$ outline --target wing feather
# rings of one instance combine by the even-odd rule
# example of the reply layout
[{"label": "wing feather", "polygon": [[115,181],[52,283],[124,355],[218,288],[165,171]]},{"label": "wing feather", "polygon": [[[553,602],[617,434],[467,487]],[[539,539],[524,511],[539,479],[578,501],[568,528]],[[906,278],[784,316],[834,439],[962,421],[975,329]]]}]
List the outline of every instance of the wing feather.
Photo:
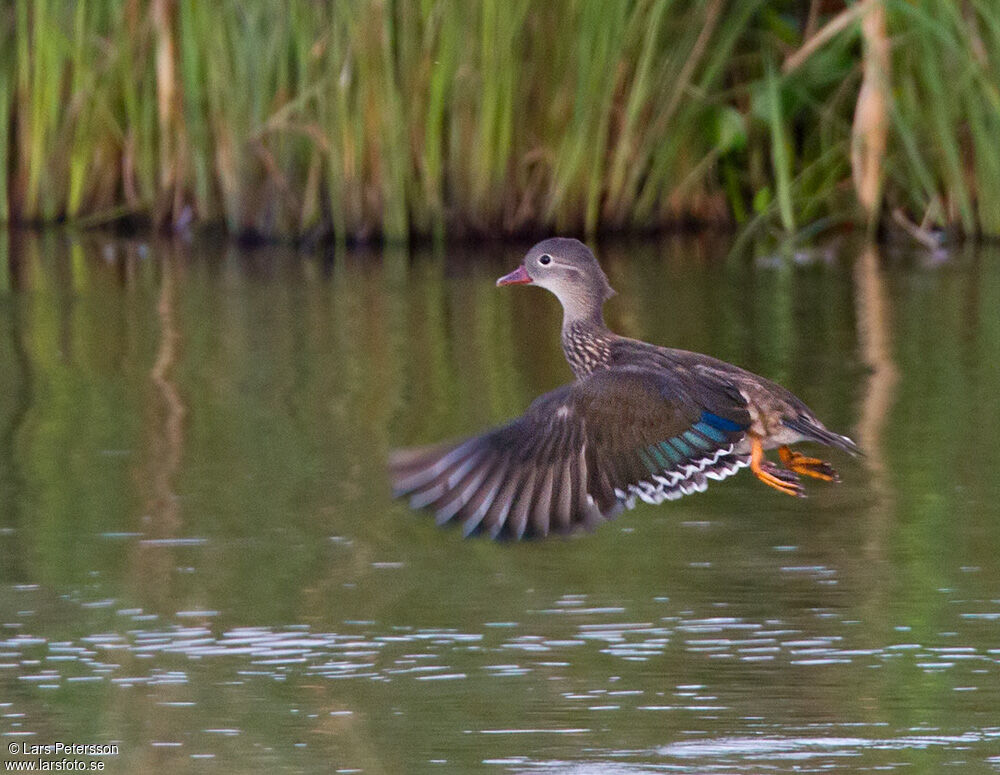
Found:
[{"label": "wing feather", "polygon": [[517,468],[512,464],[510,472],[486,513],[482,521],[483,528],[489,532],[491,538],[498,538],[506,526],[508,516],[513,508],[518,490],[524,480],[525,474],[524,470]]},{"label": "wing feather", "polygon": [[551,504],[553,500],[553,467],[550,463],[542,470],[533,501],[530,519],[530,523],[533,534],[542,537],[547,536],[549,531]]},{"label": "wing feather", "polygon": [[734,453],[750,420],[740,392],[725,385],[698,385],[708,377],[681,370],[681,374],[624,367],[600,371],[538,398],[519,419],[486,434],[455,444],[394,452],[390,457],[390,470],[396,495],[408,495],[413,508],[431,507],[439,523],[461,521],[465,535],[486,531],[493,537],[545,536],[552,532],[567,533],[580,526],[590,528],[640,501],[656,503],[706,489],[708,481],[727,477],[746,464],[746,457]]},{"label": "wing feather", "polygon": [[474,466],[463,466],[466,472],[461,476],[454,475],[447,480],[451,488],[432,505],[436,513],[436,521],[440,526],[451,520],[468,501],[476,491],[486,476],[494,460],[490,456],[480,455],[479,458],[486,458]]},{"label": "wing feather", "polygon": [[492,467],[484,482],[463,506],[457,517],[462,521],[463,532],[467,537],[476,531],[499,492],[504,482],[504,476],[508,470],[507,456],[503,454]]},{"label": "wing feather", "polygon": [[526,472],[524,481],[516,496],[516,500],[509,515],[508,520],[511,536],[519,540],[525,535],[527,528],[529,515],[531,510],[535,484],[538,473],[537,468],[531,467]]}]

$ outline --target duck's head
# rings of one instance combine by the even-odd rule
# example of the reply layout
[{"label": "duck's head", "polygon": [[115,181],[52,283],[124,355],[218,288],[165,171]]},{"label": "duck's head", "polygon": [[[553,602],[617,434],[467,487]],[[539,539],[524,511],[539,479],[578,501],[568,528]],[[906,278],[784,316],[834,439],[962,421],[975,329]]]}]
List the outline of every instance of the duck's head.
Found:
[{"label": "duck's head", "polygon": [[498,279],[497,286],[521,284],[532,284],[545,288],[557,296],[564,309],[567,319],[600,316],[603,303],[615,293],[591,250],[579,240],[568,238],[551,238],[538,243],[528,251],[521,265],[512,272]]}]

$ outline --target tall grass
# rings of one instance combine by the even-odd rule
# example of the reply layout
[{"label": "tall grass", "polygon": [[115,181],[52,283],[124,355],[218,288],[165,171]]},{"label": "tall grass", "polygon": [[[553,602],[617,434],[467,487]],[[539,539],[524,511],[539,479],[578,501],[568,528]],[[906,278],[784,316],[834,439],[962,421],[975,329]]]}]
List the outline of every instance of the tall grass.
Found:
[{"label": "tall grass", "polygon": [[[409,236],[653,229],[685,221],[736,223],[788,233],[865,216],[879,222],[889,211],[926,229],[955,228],[967,234],[1000,234],[1000,5],[990,0],[860,0],[859,4],[765,0],[555,0],[541,4],[523,0],[346,0],[342,2],[242,0],[17,0],[0,8],[0,216],[21,222],[73,221],[86,225],[132,218],[169,228],[221,223],[230,233],[274,238],[405,239]],[[871,42],[862,43],[861,28],[869,8],[883,8],[890,63],[884,86],[885,151],[869,159],[862,209],[852,187],[851,154],[871,125],[854,120]]]}]

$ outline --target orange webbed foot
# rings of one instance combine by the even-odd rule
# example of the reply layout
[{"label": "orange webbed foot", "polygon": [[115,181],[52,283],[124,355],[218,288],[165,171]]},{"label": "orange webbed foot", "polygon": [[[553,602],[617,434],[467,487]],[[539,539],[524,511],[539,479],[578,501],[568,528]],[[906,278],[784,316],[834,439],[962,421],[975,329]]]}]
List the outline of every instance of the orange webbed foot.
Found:
[{"label": "orange webbed foot", "polygon": [[783,470],[765,458],[762,444],[760,439],[753,437],[751,441],[751,459],[750,468],[760,481],[767,485],[776,489],[780,492],[795,497],[805,497],[805,493],[795,473],[791,470]]},{"label": "orange webbed foot", "polygon": [[799,474],[830,482],[839,482],[840,478],[835,469],[828,463],[819,459],[806,456],[785,446],[780,446],[778,452],[783,465],[789,470]]}]

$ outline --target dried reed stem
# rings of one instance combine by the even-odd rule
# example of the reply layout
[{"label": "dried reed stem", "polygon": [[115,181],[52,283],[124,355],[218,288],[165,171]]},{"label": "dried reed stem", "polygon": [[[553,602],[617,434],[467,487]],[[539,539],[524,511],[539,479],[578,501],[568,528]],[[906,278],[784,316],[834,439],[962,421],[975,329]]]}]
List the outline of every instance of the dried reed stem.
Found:
[{"label": "dried reed stem", "polygon": [[863,63],[863,78],[856,105],[851,138],[851,167],[856,194],[870,225],[878,218],[883,174],[883,162],[886,151],[888,127],[888,86],[890,79],[889,45],[884,7],[880,0],[868,0],[862,19],[862,35],[864,44]]}]

